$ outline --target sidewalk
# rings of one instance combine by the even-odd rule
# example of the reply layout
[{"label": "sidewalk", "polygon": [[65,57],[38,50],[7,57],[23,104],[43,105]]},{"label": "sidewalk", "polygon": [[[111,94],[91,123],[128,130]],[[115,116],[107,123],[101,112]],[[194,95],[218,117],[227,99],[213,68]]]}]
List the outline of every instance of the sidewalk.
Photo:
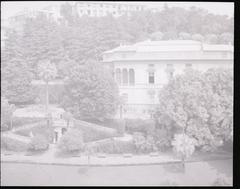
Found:
[{"label": "sidewalk", "polygon": [[55,148],[56,149],[53,145],[51,145],[49,151],[41,155],[26,156],[25,154],[11,154],[9,155],[5,154],[1,154],[1,162],[5,162],[26,163],[47,164],[58,165],[79,165],[84,166],[82,165],[89,166],[106,166],[129,165],[141,165],[154,164],[169,163],[173,163],[180,162],[180,160],[176,158],[169,155],[149,156],[151,155],[133,155],[125,157],[123,156],[125,155],[108,155],[100,157],[96,155],[89,158],[85,155],[82,155],[78,157],[55,157],[56,150],[55,152]]},{"label": "sidewalk", "polygon": [[[90,158],[86,155],[73,156],[67,157],[62,157],[56,156],[57,151],[56,144],[51,144],[48,151],[38,155],[26,155],[26,153],[13,154],[9,153],[1,153],[1,162],[27,163],[43,164],[60,165],[64,165],[97,166],[110,166],[133,165],[144,165],[159,164],[174,163],[178,163],[182,161],[173,154],[166,153],[154,154],[156,153],[140,155],[126,154],[116,154],[94,155],[90,156]],[[196,153],[185,162],[194,162],[203,161],[227,159],[232,158],[232,154],[225,153],[203,154]]]}]

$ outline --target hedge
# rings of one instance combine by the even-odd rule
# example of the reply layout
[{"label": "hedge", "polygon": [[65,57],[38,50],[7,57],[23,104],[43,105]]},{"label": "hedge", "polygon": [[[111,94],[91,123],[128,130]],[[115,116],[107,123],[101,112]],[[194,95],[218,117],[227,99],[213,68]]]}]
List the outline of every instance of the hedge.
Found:
[{"label": "hedge", "polygon": [[32,138],[30,143],[29,146],[29,150],[38,151],[40,151],[47,150],[49,146],[49,144],[48,140],[45,136],[38,134],[36,135]]},{"label": "hedge", "polygon": [[109,138],[113,137],[118,136],[118,132],[116,130],[104,127],[97,125],[82,121],[78,120],[75,120],[74,122],[74,126],[78,129],[80,129],[83,133],[83,140],[84,142],[88,142],[95,141],[107,138]]},{"label": "hedge", "polygon": [[15,151],[19,152],[23,151],[27,151],[28,147],[29,149],[29,144],[18,140],[16,139],[10,138],[6,136],[2,136],[1,139],[1,149],[3,149],[11,151]]},{"label": "hedge", "polygon": [[152,120],[135,119],[126,119],[126,131],[132,134],[135,132],[141,132],[146,134],[150,134],[154,133],[155,127],[155,122]]},{"label": "hedge", "polygon": [[66,134],[61,138],[59,144],[58,143],[58,148],[59,148],[61,152],[65,153],[65,152],[69,153],[83,150],[84,146],[83,138],[82,136],[82,132],[78,129],[75,128],[75,129],[68,130]]},{"label": "hedge", "polygon": [[137,150],[135,150],[135,146],[133,142],[131,141],[122,141],[111,139],[107,139],[99,141],[88,143],[85,147],[90,149],[92,153],[103,153],[114,154],[129,153],[133,153]]},{"label": "hedge", "polygon": [[42,121],[43,121],[47,120],[44,118],[32,117],[34,118],[26,117],[13,117],[12,126],[15,127],[19,127],[25,125],[34,123]]},{"label": "hedge", "polygon": [[35,123],[37,125],[28,129],[22,129],[18,131],[14,132],[17,134],[24,136],[30,136],[30,132],[32,132],[34,136],[35,135],[43,135],[50,143],[53,139],[54,129],[53,127],[48,127],[45,121],[41,122]]}]

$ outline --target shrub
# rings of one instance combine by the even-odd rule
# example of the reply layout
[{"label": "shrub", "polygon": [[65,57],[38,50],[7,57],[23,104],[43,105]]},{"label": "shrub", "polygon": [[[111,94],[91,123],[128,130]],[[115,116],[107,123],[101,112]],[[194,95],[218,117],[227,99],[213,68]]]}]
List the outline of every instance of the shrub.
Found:
[{"label": "shrub", "polygon": [[74,112],[74,117],[77,118],[86,119],[103,120],[113,116],[117,109],[118,101],[118,88],[110,72],[96,62],[91,60],[89,60],[80,66],[78,65],[69,69],[69,78],[64,86],[64,95],[62,105],[65,108],[69,108],[70,111]]},{"label": "shrub", "polygon": [[139,153],[146,153],[151,152],[156,150],[156,147],[154,139],[151,135],[149,135],[146,137],[144,137],[143,133],[137,132],[136,131],[133,135],[133,142],[135,146],[136,152]]},{"label": "shrub", "polygon": [[112,137],[117,136],[117,132],[114,130],[108,128],[95,125],[89,124],[91,123],[83,122],[78,120],[74,122],[74,123],[77,129],[81,130],[83,134],[83,140],[84,142],[88,142],[95,141],[107,138],[111,138]]},{"label": "shrub", "polygon": [[133,119],[126,119],[126,129],[129,133],[140,132],[147,134],[150,134],[154,132],[155,126],[155,122],[152,120]]},{"label": "shrub", "polygon": [[172,142],[173,148],[174,150],[177,154],[179,156],[184,160],[184,159],[189,157],[193,154],[195,150],[196,140],[192,138],[185,134],[177,134],[174,136],[174,140]]},{"label": "shrub", "polygon": [[90,145],[87,145],[87,148],[91,148],[91,151],[95,153],[104,153],[113,154],[130,153],[134,153],[135,151],[135,147],[132,141],[122,141],[111,139],[105,139],[107,140],[97,141]]},{"label": "shrub", "polygon": [[2,136],[1,139],[1,149],[3,149],[11,151],[15,151],[19,152],[22,151],[26,151],[28,149],[29,145],[29,144],[15,139],[7,137],[8,136]]},{"label": "shrub", "polygon": [[47,150],[49,146],[49,144],[47,138],[44,136],[39,134],[37,135],[36,135],[32,138],[30,143],[29,145],[29,149],[35,151]]},{"label": "shrub", "polygon": [[82,128],[77,128],[82,131],[83,135],[83,140],[84,142],[88,142],[95,141],[107,138],[110,138],[115,136],[117,135],[113,135],[113,134],[101,131],[98,131],[93,128],[85,127],[80,127]]},{"label": "shrub", "polygon": [[74,152],[83,150],[84,146],[82,132],[78,129],[74,129],[67,131],[67,132],[64,136],[63,135],[59,142],[59,146],[58,144],[59,149],[63,152]]},{"label": "shrub", "polygon": [[3,97],[1,97],[1,130],[8,130],[13,113],[14,109],[15,111],[15,106],[10,104],[9,104],[7,99]]},{"label": "shrub", "polygon": [[168,133],[167,129],[163,129],[164,128],[160,129],[156,129],[154,134],[153,136],[156,142],[156,145],[159,150],[163,151],[170,147],[171,145],[172,136]]},{"label": "shrub", "polygon": [[30,136],[30,132],[32,132],[34,136],[35,135],[43,135],[50,143],[53,139],[53,127],[49,127],[47,126],[45,121],[43,122],[33,123],[37,126],[34,126],[28,129],[21,129],[21,130],[14,132],[17,134],[24,136]]},{"label": "shrub", "polygon": [[31,117],[13,117],[13,123],[12,121],[13,127],[17,127],[29,124],[36,123],[41,121],[45,121],[45,118],[33,117],[29,118]]},{"label": "shrub", "polygon": [[121,136],[124,132],[125,134],[125,125],[126,121],[123,119],[105,119],[105,120],[101,122],[102,121],[90,120],[89,121],[103,126],[106,127],[114,129],[116,129]]}]

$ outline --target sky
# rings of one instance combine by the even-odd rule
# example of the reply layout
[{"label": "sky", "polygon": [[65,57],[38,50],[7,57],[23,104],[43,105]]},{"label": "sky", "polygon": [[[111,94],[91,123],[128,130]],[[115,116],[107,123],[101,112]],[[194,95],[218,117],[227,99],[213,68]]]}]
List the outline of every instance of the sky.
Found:
[{"label": "sky", "polygon": [[[146,4],[149,6],[163,6],[164,3],[167,3],[169,7],[173,6],[177,6],[185,8],[190,8],[188,7],[194,6],[207,9],[210,12],[214,14],[219,14],[224,15],[233,16],[234,12],[234,3],[230,2],[229,3],[225,2],[173,2],[147,2],[141,1],[140,4]],[[14,1],[8,2],[4,1],[6,2],[1,2],[1,18],[5,19],[6,18],[13,16],[17,13],[23,11],[24,9],[31,10],[40,10],[47,6],[54,5],[58,5],[64,3],[64,1]],[[133,3],[137,3],[136,1]]]}]

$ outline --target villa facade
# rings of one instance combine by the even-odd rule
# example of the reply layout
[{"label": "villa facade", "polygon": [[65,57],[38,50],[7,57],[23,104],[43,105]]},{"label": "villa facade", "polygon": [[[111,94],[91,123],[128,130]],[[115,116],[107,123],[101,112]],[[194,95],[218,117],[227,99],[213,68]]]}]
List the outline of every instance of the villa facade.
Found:
[{"label": "villa facade", "polygon": [[122,45],[116,48],[103,53],[103,62],[106,67],[110,69],[119,87],[120,95],[123,99],[124,105],[120,107],[118,115],[127,118],[143,118],[147,119],[151,117],[151,113],[152,111],[158,103],[158,97],[159,91],[164,85],[168,83],[170,77],[173,77],[174,75],[183,73],[184,69],[191,67],[191,68],[203,71],[216,67],[233,68],[233,45],[214,45],[204,44],[198,41],[186,40],[153,41],[152,41],[148,41],[140,42],[133,45]]}]

